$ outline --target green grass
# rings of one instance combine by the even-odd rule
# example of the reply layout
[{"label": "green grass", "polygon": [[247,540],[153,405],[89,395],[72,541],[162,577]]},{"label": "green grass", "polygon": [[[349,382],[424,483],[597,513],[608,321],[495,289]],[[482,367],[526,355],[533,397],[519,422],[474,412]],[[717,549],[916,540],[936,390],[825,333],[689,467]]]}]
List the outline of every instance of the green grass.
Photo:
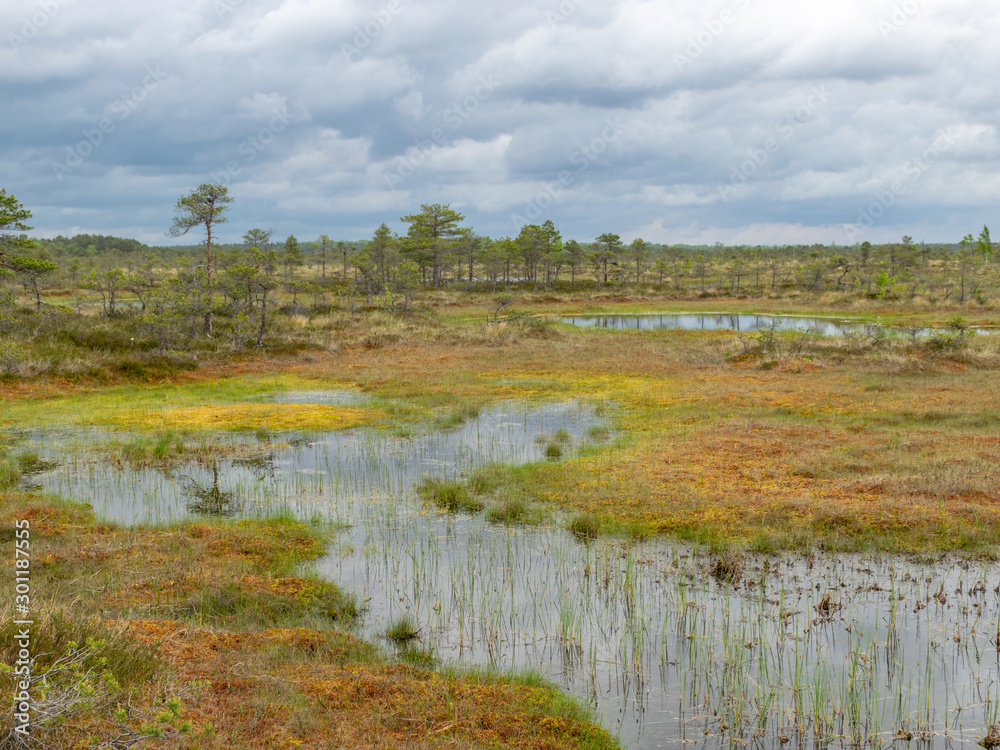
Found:
[{"label": "green grass", "polygon": [[421,499],[437,506],[450,512],[458,512],[462,511],[473,513],[482,510],[485,506],[483,502],[471,494],[467,486],[462,482],[451,480],[432,478],[425,478],[417,487],[417,492]]},{"label": "green grass", "polygon": [[432,422],[432,426],[437,429],[447,430],[456,428],[464,424],[468,421],[475,419],[479,416],[481,409],[480,405],[472,403],[462,403],[450,408],[443,413],[435,416]]},{"label": "green grass", "polygon": [[10,456],[5,448],[0,448],[0,490],[11,487],[18,482],[22,474],[20,465],[16,458]]},{"label": "green grass", "polygon": [[502,498],[500,502],[489,507],[487,511],[487,520],[491,522],[510,524],[530,523],[533,519],[532,509],[523,497],[514,495]]},{"label": "green grass", "polygon": [[203,625],[241,629],[302,626],[308,624],[314,627],[327,627],[334,623],[343,626],[350,626],[361,616],[362,610],[355,596],[342,592],[335,584],[314,579],[292,596],[260,589],[249,590],[233,582],[199,592],[189,600],[172,608],[169,613],[178,619],[187,620]]},{"label": "green grass", "polygon": [[578,514],[570,521],[567,527],[572,534],[584,542],[588,542],[594,539],[601,533],[602,527],[601,521],[595,514],[587,512]]},{"label": "green grass", "polygon": [[420,638],[419,629],[413,617],[409,613],[405,613],[394,620],[388,625],[384,636],[389,640],[399,645],[403,645]]}]

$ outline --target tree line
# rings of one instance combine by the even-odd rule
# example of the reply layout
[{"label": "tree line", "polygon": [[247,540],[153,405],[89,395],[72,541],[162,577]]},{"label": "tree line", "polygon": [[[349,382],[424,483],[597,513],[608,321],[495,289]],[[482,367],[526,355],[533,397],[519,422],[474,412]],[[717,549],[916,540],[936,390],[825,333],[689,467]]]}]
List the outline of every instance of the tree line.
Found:
[{"label": "tree line", "polygon": [[[178,200],[168,234],[178,238],[194,231],[200,241],[197,254],[144,246],[136,241],[92,235],[32,241],[27,235],[30,212],[4,190],[0,192],[0,269],[41,310],[45,288],[59,281],[93,291],[109,318],[137,308],[168,338],[171,331],[211,337],[217,312],[225,312],[230,334],[261,347],[276,301],[290,308],[327,305],[331,296],[364,297],[367,303],[387,307],[407,306],[413,295],[424,289],[455,289],[494,293],[515,288],[537,291],[589,287],[651,288],[665,294],[734,296],[836,291],[886,300],[924,298],[933,302],[987,302],[1000,289],[999,253],[987,227],[953,245],[916,243],[908,235],[893,243],[834,246],[812,245],[687,247],[648,243],[639,238],[627,243],[610,231],[585,242],[563,238],[552,221],[523,226],[516,236],[493,238],[477,234],[450,205],[422,204],[419,211],[399,218],[408,228],[400,235],[383,222],[365,242],[334,241],[327,234],[305,243],[291,235],[280,242],[265,228],[247,228],[240,243],[218,243],[218,227],[225,223],[232,199],[225,185],[204,184]],[[12,304],[13,294],[8,287],[6,305]]]}]

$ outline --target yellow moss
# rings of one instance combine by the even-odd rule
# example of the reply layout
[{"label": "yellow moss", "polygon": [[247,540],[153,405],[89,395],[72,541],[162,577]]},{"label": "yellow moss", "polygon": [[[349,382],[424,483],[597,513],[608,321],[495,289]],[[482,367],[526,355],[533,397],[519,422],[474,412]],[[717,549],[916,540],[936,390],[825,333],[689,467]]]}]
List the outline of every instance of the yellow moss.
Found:
[{"label": "yellow moss", "polygon": [[126,411],[110,415],[106,422],[120,427],[146,429],[209,430],[226,430],[237,431],[263,429],[275,431],[304,430],[332,430],[354,427],[367,423],[381,416],[373,410],[347,406],[296,404],[234,404],[230,405],[207,405],[150,411]]}]

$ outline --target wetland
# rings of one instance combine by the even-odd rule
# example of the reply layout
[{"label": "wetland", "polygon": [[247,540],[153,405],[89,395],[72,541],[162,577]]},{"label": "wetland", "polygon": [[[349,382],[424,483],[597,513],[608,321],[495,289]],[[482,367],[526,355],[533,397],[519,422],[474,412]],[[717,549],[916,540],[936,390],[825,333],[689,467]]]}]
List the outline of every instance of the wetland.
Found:
[{"label": "wetland", "polygon": [[[995,495],[1000,447],[993,341],[975,340],[937,352],[915,338],[860,343],[838,331],[805,346],[780,329],[765,349],[716,329],[602,331],[524,328],[512,343],[506,321],[476,331],[456,318],[401,343],[233,367],[232,373],[165,384],[7,392],[3,417],[6,515],[30,514],[46,552],[45,584],[50,591],[121,623],[115,636],[155,648],[169,664],[201,747],[246,731],[217,712],[266,682],[238,665],[247,652],[219,642],[228,632],[259,641],[275,684],[264,714],[282,711],[282,738],[310,744],[320,736],[371,746],[429,746],[490,740],[502,746],[647,748],[749,744],[863,747],[972,747],[994,736],[1000,702],[1000,573]],[[501,700],[509,713],[502,738],[477,711],[481,702]],[[370,697],[335,711],[326,697],[351,684]],[[215,694],[208,714],[188,685],[207,679]],[[217,684],[221,665],[241,676],[239,686]],[[354,709],[368,716],[356,735],[346,731]]]}]

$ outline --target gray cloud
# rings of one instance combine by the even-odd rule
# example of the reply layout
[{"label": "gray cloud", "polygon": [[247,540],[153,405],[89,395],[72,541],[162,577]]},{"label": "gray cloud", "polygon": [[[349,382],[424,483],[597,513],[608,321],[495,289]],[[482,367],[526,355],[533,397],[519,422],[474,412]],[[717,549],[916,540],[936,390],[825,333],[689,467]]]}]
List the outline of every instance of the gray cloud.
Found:
[{"label": "gray cloud", "polygon": [[[0,90],[7,105],[0,125],[2,184],[33,210],[39,233],[112,232],[163,243],[176,198],[212,178],[227,181],[235,198],[227,231],[236,239],[251,225],[271,226],[281,235],[366,237],[383,219],[391,223],[423,202],[450,202],[483,234],[510,234],[533,207],[571,236],[587,239],[607,230],[657,241],[845,242],[844,230],[888,190],[895,198],[864,232],[874,241],[906,233],[922,239],[952,241],[995,218],[1000,190],[1000,143],[997,132],[1000,11],[988,0],[846,0],[840,3],[804,4],[781,0],[646,1],[642,0],[461,3],[454,1],[374,0],[332,3],[319,0],[202,0],[160,6],[112,0],[97,6],[84,0],[7,0],[0,11]],[[920,161],[942,132],[950,137],[946,147]]]}]

